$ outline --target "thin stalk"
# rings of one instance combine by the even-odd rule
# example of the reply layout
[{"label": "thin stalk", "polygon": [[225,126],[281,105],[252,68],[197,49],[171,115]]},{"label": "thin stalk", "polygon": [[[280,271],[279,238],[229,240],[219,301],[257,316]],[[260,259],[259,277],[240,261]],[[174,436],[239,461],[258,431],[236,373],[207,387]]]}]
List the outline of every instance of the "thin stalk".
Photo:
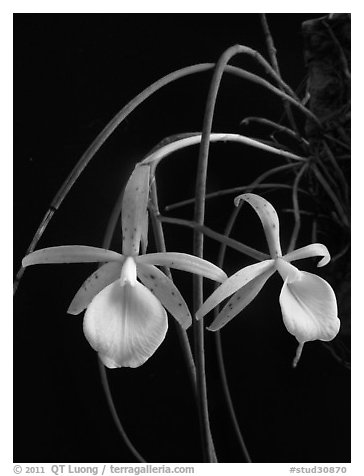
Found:
[{"label": "thin stalk", "polygon": [[[267,21],[266,14],[262,13],[260,16],[264,34],[265,36],[268,52],[272,66],[275,71],[280,78],[282,78],[277,57],[277,52],[272,35],[270,31],[269,25]],[[287,117],[292,128],[298,133],[298,129],[289,103],[285,100],[283,100],[284,107]],[[282,88],[282,86],[279,87]]]},{"label": "thin stalk", "polygon": [[240,123],[242,125],[249,125],[250,122],[256,122],[260,124],[268,126],[273,128],[280,132],[282,132],[288,135],[304,145],[305,147],[309,146],[309,142],[301,136],[298,132],[269,119],[261,117],[250,116],[243,119]]},{"label": "thin stalk", "polygon": [[350,69],[349,68],[348,61],[344,52],[344,50],[329,24],[328,24],[324,19],[323,24],[327,30],[333,42],[336,47],[338,54],[339,57],[342,64],[342,68],[347,80],[350,81],[351,77]]},{"label": "thin stalk", "polygon": [[[246,446],[236,415],[229,387],[224,360],[221,336],[221,332],[217,331],[215,334],[215,341],[218,366],[223,390],[231,421],[242,452],[247,462],[251,463],[252,461]],[[230,234],[243,202],[241,202],[238,206],[234,208],[226,227],[224,234],[227,238]],[[217,266],[223,267],[226,251],[226,244],[221,244],[217,262]],[[214,311],[214,318],[218,316],[220,305]]]},{"label": "thin stalk", "polygon": [[329,134],[328,133],[323,135],[324,138],[337,144],[348,151],[351,151],[351,146],[338,139],[333,137]]},{"label": "thin stalk", "polygon": [[[256,180],[249,185],[243,186],[245,190],[249,190],[251,192],[260,185],[261,182],[270,176],[283,171],[287,170],[292,169],[301,164],[297,163],[290,163],[270,169],[259,176],[258,176]],[[179,208],[177,207],[195,203],[195,198],[191,198],[168,206],[170,211],[171,207],[175,208]],[[210,194],[207,194],[205,198],[214,197],[218,192],[214,192]]]},{"label": "thin stalk", "polygon": [[143,463],[147,462],[141,455],[137,450],[130,440],[127,434],[122,425],[117,413],[111,392],[108,381],[107,376],[106,370],[102,362],[98,359],[99,370],[102,384],[109,408],[114,422],[124,442],[130,451],[135,457],[138,462]]},{"label": "thin stalk", "polygon": [[300,228],[301,222],[301,218],[298,200],[298,186],[301,179],[308,166],[307,164],[300,169],[294,181],[292,191],[292,198],[294,214],[294,226],[291,237],[290,242],[288,249],[288,252],[291,252],[295,248]]},{"label": "thin stalk", "polygon": [[[158,198],[157,191],[156,182],[154,179],[151,186],[151,217],[153,227],[156,249],[160,252],[165,252],[166,250],[163,227],[161,222],[157,217],[159,214]],[[188,372],[188,373],[195,397],[197,400],[197,384],[196,369],[187,333],[174,319],[176,326],[177,333],[182,349]],[[164,267],[164,273],[172,280],[172,275],[169,268]]]},{"label": "thin stalk", "polygon": [[217,232],[203,225],[199,225],[199,224],[193,221],[171,217],[166,217],[159,214],[157,218],[160,222],[188,227],[200,232],[209,237],[225,245],[259,261],[269,259],[270,255],[261,252],[244,244]]},{"label": "thin stalk", "polygon": [[315,165],[312,168],[315,174],[318,181],[319,181],[326,192],[331,199],[335,206],[338,213],[338,216],[341,218],[342,222],[345,226],[349,226],[349,223],[344,210],[340,202],[332,189],[326,180],[318,169]]},{"label": "thin stalk", "polygon": [[[231,194],[235,194],[246,191],[251,189],[251,185],[246,185],[242,186],[239,186],[226,189],[222,189],[216,192],[212,192],[206,195],[206,200],[217,198]],[[280,189],[287,189],[291,190],[292,187],[290,185],[278,183],[267,183],[255,185],[255,189],[261,190],[268,189],[268,191],[274,191]],[[194,203],[194,199],[188,199],[166,206],[164,211],[170,211]],[[308,194],[308,192],[302,189],[298,189],[299,193]]]},{"label": "thin stalk", "polygon": [[[194,220],[200,225],[204,225],[206,185],[210,137],[215,106],[218,92],[224,69],[230,59],[236,54],[245,51],[244,47],[237,45],[225,51],[218,61],[211,81],[206,104],[202,130],[202,135],[198,159],[195,194],[196,199],[195,206]],[[213,462],[213,448],[209,442],[210,429],[207,390],[205,370],[204,337],[204,330],[203,321],[194,320],[193,327],[195,343],[195,353],[199,402],[199,416],[200,420],[202,444],[205,451],[205,459],[209,462]],[[194,276],[193,290],[194,306],[196,312],[203,303],[203,280],[201,276]],[[198,257],[203,258],[203,240],[204,236],[202,232],[194,230],[194,254]]]},{"label": "thin stalk", "polygon": [[333,153],[325,140],[324,139],[323,144],[324,148],[328,157],[332,164],[341,182],[345,199],[348,200],[349,195],[349,191],[348,186],[346,179],[342,170],[339,166],[335,157]]}]

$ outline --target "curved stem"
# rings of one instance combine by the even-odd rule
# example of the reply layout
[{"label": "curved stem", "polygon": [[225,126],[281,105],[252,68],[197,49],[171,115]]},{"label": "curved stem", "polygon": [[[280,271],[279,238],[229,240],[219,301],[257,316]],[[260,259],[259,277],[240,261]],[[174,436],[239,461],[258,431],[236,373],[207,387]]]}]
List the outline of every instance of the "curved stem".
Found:
[{"label": "curved stem", "polygon": [[[194,219],[200,225],[204,225],[205,206],[206,184],[208,161],[209,144],[215,105],[218,91],[225,66],[229,60],[236,52],[236,47],[233,47],[223,54],[218,61],[210,84],[203,121],[202,134],[198,160],[195,193],[195,206]],[[205,365],[204,340],[204,328],[203,321],[194,320],[193,324],[197,378],[197,382],[199,401],[199,416],[201,432],[202,445],[204,452],[205,461],[212,462],[214,450],[209,440],[210,428]],[[203,278],[200,276],[194,276],[193,285],[193,291],[194,311],[196,312],[203,303]],[[194,229],[194,245],[193,243],[194,254],[198,257],[203,258],[203,233]]]},{"label": "curved stem", "polygon": [[137,461],[142,463],[146,463],[146,461],[137,450],[132,443],[129,438],[122,425],[117,413],[113,399],[108,382],[106,370],[102,362],[98,358],[99,370],[102,384],[107,401],[112,417],[117,428],[123,440],[130,451],[135,457]]},{"label": "curved stem", "polygon": [[[210,137],[215,106],[218,92],[225,66],[234,55],[240,52],[245,52],[246,49],[237,44],[225,51],[218,61],[211,81],[207,99],[203,122],[202,135],[198,160],[195,194],[196,197],[194,219],[200,225],[204,225],[206,185]],[[195,350],[198,392],[199,398],[199,415],[202,432],[201,433],[203,448],[205,448],[205,456],[209,462],[213,461],[213,448],[209,442],[210,429],[207,390],[205,370],[204,337],[204,332],[203,321],[194,320],[193,325],[195,344]],[[200,276],[194,276],[193,290],[194,306],[196,312],[203,303],[203,278]],[[203,232],[194,230],[194,254],[198,257],[203,258]]]}]

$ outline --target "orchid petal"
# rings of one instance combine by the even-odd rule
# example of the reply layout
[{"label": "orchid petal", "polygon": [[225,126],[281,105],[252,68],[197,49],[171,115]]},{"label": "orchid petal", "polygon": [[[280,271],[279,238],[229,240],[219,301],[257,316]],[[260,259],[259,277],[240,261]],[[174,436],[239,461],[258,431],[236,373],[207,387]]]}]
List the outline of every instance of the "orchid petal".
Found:
[{"label": "orchid petal", "polygon": [[238,290],[249,283],[253,279],[269,270],[275,271],[274,264],[276,260],[266,260],[249,266],[248,266],[240,270],[230,277],[210,295],[196,313],[196,318],[199,320],[226,298],[230,296]]},{"label": "orchid petal", "polygon": [[53,247],[37,250],[25,256],[22,261],[22,267],[38,264],[72,263],[97,262],[117,261],[122,262],[124,258],[120,254],[110,250],[95,247],[79,245],[68,245],[66,246],[61,246]]},{"label": "orchid petal", "polygon": [[138,255],[141,238],[145,235],[146,226],[145,221],[148,220],[147,209],[149,194],[149,182],[150,168],[149,166],[137,164],[126,185],[122,202],[122,223],[123,245],[123,254],[128,255]]},{"label": "orchid petal", "polygon": [[277,258],[282,256],[279,234],[279,220],[275,209],[269,202],[262,197],[258,195],[250,193],[246,193],[238,196],[234,200],[235,206],[238,206],[241,200],[244,200],[252,206],[260,218],[265,233],[269,248],[270,253],[272,258]]},{"label": "orchid petal", "polygon": [[137,281],[133,287],[128,284],[121,286],[118,280],[102,290],[92,301],[88,307],[84,319],[84,333],[91,346],[97,351],[104,365],[110,368],[121,367],[138,367],[150,358],[163,341],[168,327],[167,314],[160,302],[147,288]]},{"label": "orchid petal", "polygon": [[271,275],[275,272],[275,268],[273,267],[255,277],[235,293],[221,311],[208,329],[208,330],[213,331],[219,330],[238,314],[255,298]]},{"label": "orchid petal", "polygon": [[227,279],[227,275],[220,268],[206,260],[184,253],[164,252],[162,253],[151,253],[139,256],[135,258],[138,263],[142,263],[169,267],[201,275],[215,281],[222,282]]},{"label": "orchid petal", "polygon": [[338,332],[340,327],[340,321],[337,316],[337,306],[335,294],[330,285],[322,278],[313,274],[303,271],[299,271],[299,276],[296,280],[291,280],[287,277],[284,282],[280,295],[280,302],[284,323],[288,331],[295,336],[297,340],[301,343],[318,339],[325,341],[332,340]]},{"label": "orchid petal", "polygon": [[330,254],[326,246],[322,244],[316,243],[315,244],[311,244],[295,250],[290,252],[283,256],[284,260],[289,262],[310,257],[319,256],[324,257],[318,262],[317,266],[320,267],[325,266],[330,260]]},{"label": "orchid petal", "polygon": [[97,269],[94,273],[90,275],[80,288],[74,297],[67,311],[69,314],[76,315],[82,312],[91,302],[94,297],[104,288],[116,280],[120,275],[122,264],[118,262],[108,262]]},{"label": "orchid petal", "polygon": [[179,323],[186,330],[192,323],[192,318],[187,305],[178,289],[170,278],[157,268],[155,266],[142,263],[138,263],[137,268],[138,277],[146,287],[152,291],[155,296],[159,299],[161,303]]}]

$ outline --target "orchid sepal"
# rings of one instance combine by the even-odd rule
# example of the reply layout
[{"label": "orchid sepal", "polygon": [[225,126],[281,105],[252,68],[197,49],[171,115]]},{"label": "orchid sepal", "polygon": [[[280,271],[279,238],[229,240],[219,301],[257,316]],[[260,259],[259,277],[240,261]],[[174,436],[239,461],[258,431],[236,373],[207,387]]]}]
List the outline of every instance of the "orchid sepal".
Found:
[{"label": "orchid sepal", "polygon": [[259,274],[236,292],[233,295],[220,312],[208,328],[211,331],[218,331],[239,313],[249,304],[253,301],[271,275],[275,272],[275,268],[272,266]]},{"label": "orchid sepal", "polygon": [[161,303],[186,331],[192,323],[192,317],[185,301],[178,289],[170,278],[163,273],[163,272],[153,265],[138,262],[137,267],[138,279],[159,299]]},{"label": "orchid sepal", "polygon": [[265,234],[271,257],[274,259],[282,256],[279,234],[279,221],[277,213],[273,206],[266,200],[258,195],[250,193],[246,193],[238,196],[234,199],[235,206],[238,206],[242,199],[251,205],[258,215],[261,221]]},{"label": "orchid sepal", "polygon": [[317,267],[322,267],[329,263],[330,259],[331,259],[330,254],[326,246],[322,244],[318,243],[314,243],[297,249],[290,252],[284,255],[283,259],[288,262],[307,258],[311,257],[322,256],[322,259],[317,263]]},{"label": "orchid sepal", "polygon": [[196,319],[199,320],[225,299],[229,297],[239,289],[248,284],[252,280],[264,272],[270,269],[274,272],[275,271],[274,260],[265,260],[265,261],[253,264],[240,270],[226,280],[212,293],[198,310],[196,314]]},{"label": "orchid sepal", "polygon": [[146,165],[137,164],[126,185],[122,202],[122,227],[123,243],[122,250],[124,255],[135,256],[139,254],[140,243],[142,239],[145,245],[147,231],[148,227],[147,223],[148,219],[147,208],[149,196],[149,189],[150,167]]},{"label": "orchid sepal", "polygon": [[91,302],[94,297],[107,286],[118,279],[121,273],[122,263],[116,262],[108,262],[100,267],[86,279],[74,297],[67,311],[69,314],[76,315],[80,314]]},{"label": "orchid sepal", "polygon": [[80,263],[91,262],[106,262],[113,261],[124,262],[124,257],[120,254],[110,250],[95,247],[80,245],[67,245],[63,246],[50,247],[37,250],[25,256],[22,261],[22,266],[25,267],[38,264]]},{"label": "orchid sepal", "polygon": [[189,254],[174,252],[165,252],[161,253],[151,253],[135,257],[136,262],[139,263],[151,264],[157,266],[164,266],[197,274],[215,281],[222,282],[226,280],[227,276],[225,272],[215,265],[201,258]]}]

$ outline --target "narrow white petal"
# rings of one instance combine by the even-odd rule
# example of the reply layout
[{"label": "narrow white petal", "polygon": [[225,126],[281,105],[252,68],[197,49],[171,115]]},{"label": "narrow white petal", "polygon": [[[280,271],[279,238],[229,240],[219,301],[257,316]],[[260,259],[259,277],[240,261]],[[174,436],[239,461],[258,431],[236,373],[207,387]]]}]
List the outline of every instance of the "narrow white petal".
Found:
[{"label": "narrow white petal", "polygon": [[41,264],[70,263],[96,262],[119,261],[123,261],[123,256],[113,251],[90,246],[74,245],[63,246],[51,247],[34,251],[23,258],[22,262],[22,266],[25,267],[30,265]]},{"label": "narrow white petal", "polygon": [[283,256],[283,259],[289,262],[301,259],[317,256],[322,256],[323,258],[318,262],[317,266],[320,267],[325,266],[330,260],[330,254],[326,246],[322,244],[315,243],[295,250]]},{"label": "narrow white petal", "polygon": [[90,275],[80,288],[74,297],[67,311],[70,314],[76,315],[82,312],[90,303],[95,296],[104,288],[119,278],[122,266],[122,263],[116,262],[108,262],[97,269],[94,273]]},{"label": "narrow white petal", "polygon": [[186,330],[192,323],[192,318],[187,305],[178,289],[170,278],[157,268],[155,266],[142,263],[138,263],[137,268],[138,277],[147,288],[157,296],[161,303],[180,324]]},{"label": "narrow white petal", "polygon": [[279,234],[279,220],[275,209],[269,202],[262,197],[258,195],[250,193],[246,193],[238,196],[234,199],[235,206],[238,206],[241,200],[244,200],[252,206],[260,218],[266,237],[272,259],[282,256]]},{"label": "narrow white petal", "polygon": [[215,281],[222,282],[226,280],[227,276],[225,272],[215,265],[203,259],[185,253],[165,252],[163,253],[152,253],[136,257],[137,263],[142,263],[151,264],[159,266],[164,266],[189,272],[196,274],[198,274]]},{"label": "narrow white petal", "polygon": [[248,284],[253,279],[269,270],[274,271],[274,260],[267,260],[248,266],[240,270],[229,278],[211,294],[196,313],[196,318],[200,319],[225,299],[229,297],[239,289]]},{"label": "narrow white petal", "polygon": [[91,346],[98,352],[101,359],[108,368],[123,367],[138,367],[150,358],[163,341],[168,328],[168,324],[166,312],[157,298],[144,286],[137,281],[133,287],[127,284],[120,286],[121,281],[117,280],[102,290],[92,301],[88,307],[84,319],[84,333]]},{"label": "narrow white petal", "polygon": [[318,339],[325,341],[332,340],[338,332],[340,327],[340,322],[337,316],[338,311],[335,294],[332,288],[325,280],[318,276],[307,272],[301,271],[298,279],[290,282],[286,279],[282,288],[280,296],[280,302],[284,323],[288,331],[295,336],[297,340],[301,343]]},{"label": "narrow white petal", "polygon": [[275,268],[273,267],[257,276],[236,292],[231,298],[221,311],[208,329],[208,330],[213,331],[219,330],[238,314],[255,298],[271,275],[275,272]]},{"label": "narrow white petal", "polygon": [[141,238],[145,238],[146,226],[146,221],[148,220],[147,209],[149,194],[149,183],[150,167],[148,166],[137,164],[126,185],[122,202],[122,224],[123,246],[123,254],[128,255],[138,255]]}]

